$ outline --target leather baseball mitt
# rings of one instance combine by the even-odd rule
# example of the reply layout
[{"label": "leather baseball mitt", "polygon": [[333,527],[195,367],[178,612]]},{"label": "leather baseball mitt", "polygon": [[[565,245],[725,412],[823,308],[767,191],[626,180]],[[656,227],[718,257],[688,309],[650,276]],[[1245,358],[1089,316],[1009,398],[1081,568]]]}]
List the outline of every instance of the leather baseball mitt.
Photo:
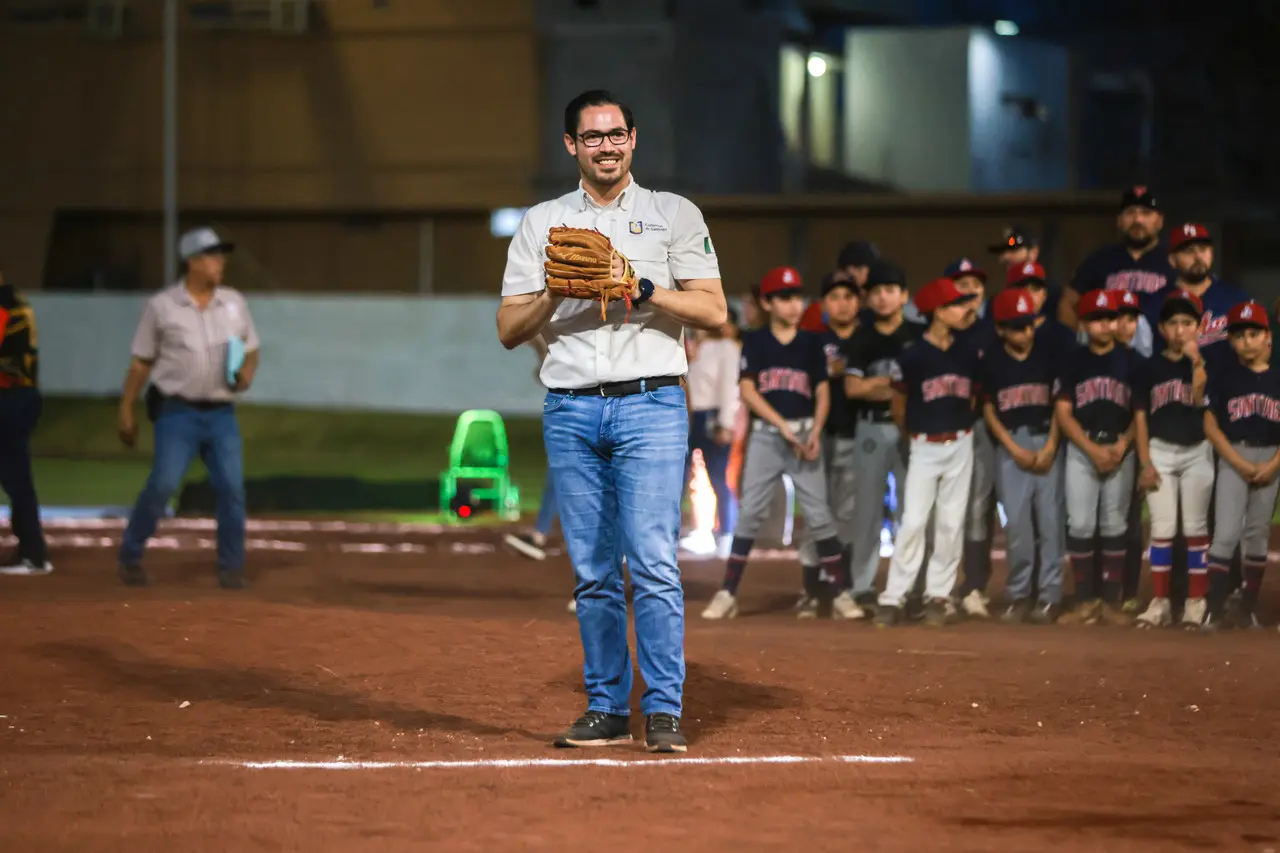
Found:
[{"label": "leather baseball mitt", "polygon": [[[631,301],[631,293],[638,283],[638,278],[629,260],[615,249],[608,237],[593,229],[562,227],[552,227],[549,233],[546,253],[548,260],[544,263],[547,287],[554,293],[571,298],[601,301],[601,316],[604,321],[608,304],[611,300],[622,299],[627,303],[629,316]],[[622,260],[623,274],[616,280],[613,275],[614,258]]]}]

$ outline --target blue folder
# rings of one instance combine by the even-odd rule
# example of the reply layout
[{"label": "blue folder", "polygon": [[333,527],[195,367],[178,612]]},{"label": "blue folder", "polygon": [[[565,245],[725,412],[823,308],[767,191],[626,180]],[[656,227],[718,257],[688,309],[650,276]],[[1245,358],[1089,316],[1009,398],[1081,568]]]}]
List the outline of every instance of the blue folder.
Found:
[{"label": "blue folder", "polygon": [[245,344],[241,338],[233,336],[228,339],[227,347],[226,370],[226,380],[229,386],[235,387],[238,381],[237,376],[244,362],[245,356]]}]

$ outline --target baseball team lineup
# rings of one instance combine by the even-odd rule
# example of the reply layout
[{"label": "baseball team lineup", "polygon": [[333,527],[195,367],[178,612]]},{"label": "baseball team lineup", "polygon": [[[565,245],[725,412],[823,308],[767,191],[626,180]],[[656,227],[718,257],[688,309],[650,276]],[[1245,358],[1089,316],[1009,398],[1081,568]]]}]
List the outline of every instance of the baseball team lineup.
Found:
[{"label": "baseball team lineup", "polygon": [[[684,337],[735,341],[714,243],[699,208],[681,196],[640,187],[629,170],[638,135],[631,111],[613,93],[592,89],[565,108],[564,144],[582,176],[573,192],[529,208],[509,247],[496,328],[508,350],[536,340],[546,349],[538,375],[547,390],[542,417],[549,476],[576,581],[574,600],[583,650],[587,708],[555,741],[564,748],[629,743],[631,673],[624,568],[632,584],[646,749],[683,753],[684,601],[677,558],[690,448],[725,445],[747,423],[744,460],[730,508],[723,506],[729,451],[703,454],[720,499],[718,534],[728,546],[723,585],[700,611],[705,620],[733,619],[755,540],[776,509],[779,483],[786,476],[802,514],[800,618],[866,619],[885,629],[916,618],[934,626],[993,615],[989,590],[996,500],[1004,507],[1008,570],[1001,621],[1183,627],[1206,633],[1230,627],[1260,627],[1254,611],[1267,562],[1267,540],[1280,482],[1280,375],[1273,370],[1269,311],[1213,275],[1213,239],[1203,224],[1182,223],[1165,235],[1162,203],[1146,186],[1126,189],[1116,218],[1121,240],[1088,256],[1064,289],[1051,287],[1032,235],[1016,225],[991,249],[1006,271],[996,293],[980,264],[963,257],[923,286],[910,287],[903,270],[865,242],[848,245],[811,306],[799,271],[782,265],[765,273],[751,296],[764,322],[741,334],[737,389],[742,415],[720,393],[698,392]],[[883,588],[876,588],[889,475],[896,488],[892,556]],[[1138,600],[1138,572],[1147,553],[1152,598]],[[1178,562],[1186,568],[1185,597],[1171,589]],[[1149,542],[1141,540],[1141,507],[1150,518]],[[1064,566],[1070,566],[1074,595],[1064,596]]]}]

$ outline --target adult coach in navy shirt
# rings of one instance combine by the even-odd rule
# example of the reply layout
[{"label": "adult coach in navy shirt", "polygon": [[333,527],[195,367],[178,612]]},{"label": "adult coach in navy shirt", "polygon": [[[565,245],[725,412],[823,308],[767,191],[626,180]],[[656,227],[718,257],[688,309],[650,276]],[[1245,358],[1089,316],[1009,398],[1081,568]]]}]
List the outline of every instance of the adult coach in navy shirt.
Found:
[{"label": "adult coach in navy shirt", "polygon": [[1149,327],[1153,330],[1158,324],[1158,315],[1165,295],[1173,285],[1175,276],[1166,247],[1161,244],[1160,234],[1164,224],[1162,208],[1156,195],[1146,186],[1134,186],[1124,192],[1117,222],[1122,242],[1101,248],[1087,257],[1077,270],[1068,288],[1063,291],[1057,316],[1071,329],[1077,328],[1077,304],[1081,294],[1094,290],[1132,291],[1139,295],[1142,311]]},{"label": "adult coach in navy shirt", "polygon": [[1212,275],[1215,256],[1211,235],[1203,224],[1195,223],[1184,223],[1173,229],[1169,237],[1169,260],[1175,271],[1177,288],[1197,296],[1203,306],[1198,342],[1199,349],[1211,371],[1224,361],[1235,358],[1227,339],[1227,318],[1231,309],[1250,299],[1244,291],[1220,281]]}]

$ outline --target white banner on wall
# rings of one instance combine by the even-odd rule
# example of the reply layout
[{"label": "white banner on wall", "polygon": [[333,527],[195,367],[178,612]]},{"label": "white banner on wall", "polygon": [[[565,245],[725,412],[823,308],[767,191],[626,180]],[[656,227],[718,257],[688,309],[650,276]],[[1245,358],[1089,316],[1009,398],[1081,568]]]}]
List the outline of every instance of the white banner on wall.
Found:
[{"label": "white banner on wall", "polygon": [[[529,346],[506,351],[496,338],[497,297],[277,296],[249,294],[249,304],[262,341],[262,367],[244,402],[287,406],[452,414],[468,409],[487,408],[513,415],[539,415],[544,391],[533,375],[537,358]],[[41,387],[50,395],[113,395],[119,393],[129,361],[129,348],[147,294],[83,294],[28,292],[39,329]]]}]

